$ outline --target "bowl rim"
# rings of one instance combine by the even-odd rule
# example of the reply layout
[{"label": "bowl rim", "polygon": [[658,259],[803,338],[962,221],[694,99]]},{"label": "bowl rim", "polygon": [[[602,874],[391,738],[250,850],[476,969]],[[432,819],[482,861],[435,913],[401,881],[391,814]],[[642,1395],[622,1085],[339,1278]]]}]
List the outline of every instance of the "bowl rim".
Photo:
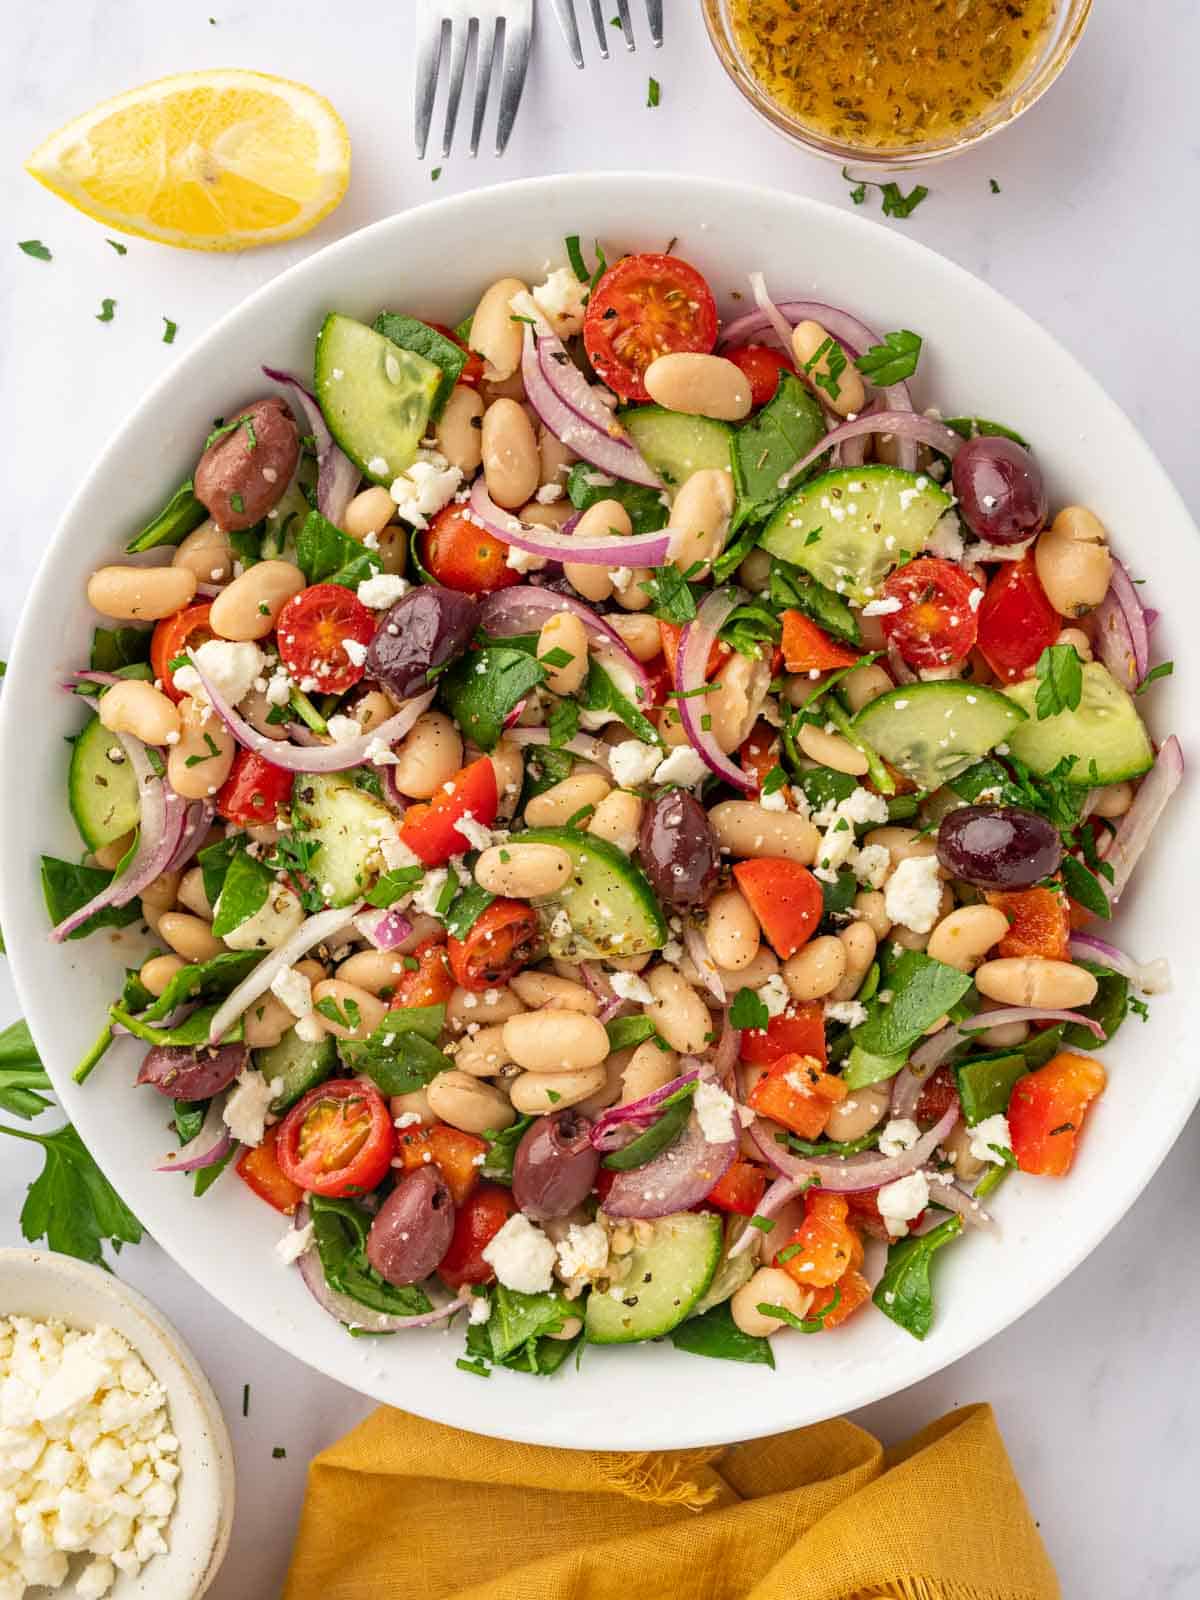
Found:
[{"label": "bowl rim", "polygon": [[[0,1246],[0,1290],[6,1290],[12,1274],[42,1282],[48,1272],[69,1284],[80,1301],[67,1313],[2,1305],[0,1316],[30,1317],[40,1321],[62,1322],[67,1328],[92,1329],[109,1321],[103,1307],[119,1306],[127,1324],[117,1330],[165,1388],[172,1432],[180,1439],[180,1468],[187,1473],[189,1452],[207,1449],[212,1464],[205,1476],[215,1494],[208,1547],[191,1552],[169,1541],[171,1524],[180,1512],[178,1501],[168,1524],[168,1551],[145,1564],[134,1581],[137,1593],[152,1593],[143,1586],[143,1578],[157,1585],[166,1576],[178,1581],[167,1565],[173,1557],[204,1562],[194,1569],[194,1583],[186,1592],[178,1591],[172,1600],[200,1600],[222,1565],[230,1543],[236,1503],[236,1483],[232,1440],[221,1406],[203,1369],[175,1326],[143,1293],[102,1267],[62,1253],[37,1247]],[[180,1433],[180,1413],[169,1392],[174,1385],[183,1387],[200,1420],[202,1433]],[[125,1585],[119,1581],[116,1594],[125,1593]]]},{"label": "bowl rim", "polygon": [[[1179,526],[1197,532],[1182,498],[1141,434],[1082,363],[1035,319],[977,276],[915,239],[831,204],[761,186],[670,172],[615,172],[546,175],[436,199],[359,229],[286,269],[226,312],[173,367],[153,384],[111,437],[71,498],[41,559],[14,642],[9,692],[0,698],[0,755],[20,738],[17,696],[27,654],[36,665],[38,613],[45,608],[54,560],[67,529],[110,471],[110,462],[161,396],[206,366],[209,351],[233,325],[268,308],[283,284],[302,285],[307,275],[318,279],[331,262],[377,245],[430,217],[462,217],[465,226],[497,205],[531,203],[569,188],[573,214],[587,215],[590,206],[611,204],[616,187],[661,205],[664,190],[701,200],[712,216],[723,203],[789,209],[797,222],[822,218],[834,233],[846,229],[903,265],[906,259],[949,281],[967,296],[983,297],[1034,340],[1052,346],[1061,371],[1088,393],[1091,404],[1129,453],[1131,470],[1151,476]],[[576,1448],[672,1448],[760,1436],[831,1414],[826,1410],[789,1411],[782,1387],[732,1431],[725,1422],[714,1430],[700,1406],[670,1418],[671,1434],[648,1430],[639,1414],[619,1405],[599,1420],[586,1441],[573,1437],[554,1407],[473,1402],[480,1387],[476,1379],[467,1399],[450,1388],[420,1393],[421,1414],[492,1436]],[[1075,1233],[1073,1248],[1055,1256],[1052,1280],[956,1332],[946,1326],[899,1379],[882,1371],[839,1408],[858,1408],[899,1392],[979,1348],[1041,1300],[1089,1255],[1134,1203],[1169,1151],[1200,1096],[1200,1071],[1190,1083],[1174,1086],[1168,1114],[1142,1144],[1143,1161],[1119,1164],[1104,1205]],[[172,1228],[157,1237],[186,1273],[255,1330],[330,1377],[393,1405],[399,1402],[370,1381],[285,1342],[284,1325],[254,1304],[232,1303],[221,1286],[221,1273],[190,1261],[186,1239]],[[16,888],[28,863],[11,859],[0,873],[0,922],[14,929],[25,923],[44,929],[41,906],[31,907]],[[18,939],[11,961],[16,989],[36,1038],[38,1005],[24,973],[25,954]],[[14,797],[12,785],[0,785],[0,864],[10,848],[4,816]],[[108,1174],[120,1193],[123,1174]],[[514,1375],[495,1373],[491,1386]]]}]

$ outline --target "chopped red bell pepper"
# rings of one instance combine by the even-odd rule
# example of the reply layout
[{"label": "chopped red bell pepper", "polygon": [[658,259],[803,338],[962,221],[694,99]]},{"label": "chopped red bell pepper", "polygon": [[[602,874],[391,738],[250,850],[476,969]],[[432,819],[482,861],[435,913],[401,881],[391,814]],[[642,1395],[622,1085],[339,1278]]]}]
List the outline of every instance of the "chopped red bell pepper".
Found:
[{"label": "chopped red bell pepper", "polygon": [[816,1288],[807,1313],[808,1318],[814,1318],[833,1302],[835,1295],[839,1296],[837,1305],[822,1318],[822,1331],[832,1330],[842,1323],[870,1299],[872,1290],[869,1283],[857,1268],[851,1266],[835,1285]]},{"label": "chopped red bell pepper", "polygon": [[852,666],[860,659],[854,650],[832,638],[814,622],[799,611],[788,610],[782,613],[782,651],[784,664],[789,672],[825,671]]},{"label": "chopped red bell pepper", "polygon": [[988,903],[1004,912],[1010,923],[1009,930],[998,943],[997,954],[1005,958],[1038,957],[1055,960],[1069,960],[1070,908],[1066,894],[1047,887],[1038,886],[1024,890],[987,893]]},{"label": "chopped red bell pepper", "polygon": [[1064,1176],[1073,1162],[1077,1140],[1089,1104],[1102,1093],[1107,1081],[1105,1069],[1094,1058],[1064,1051],[1040,1068],[1019,1079],[1012,1092],[1007,1113],[1013,1151],[1020,1169],[1028,1174]]},{"label": "chopped red bell pepper", "polygon": [[279,1128],[277,1124],[268,1128],[261,1145],[244,1149],[236,1164],[237,1173],[253,1192],[283,1214],[290,1216],[294,1214],[303,1196],[303,1190],[284,1175],[276,1160],[276,1146]]},{"label": "chopped red bell pepper", "polygon": [[825,1072],[817,1058],[801,1055],[788,1055],[775,1062],[753,1088],[748,1097],[749,1107],[805,1139],[817,1139],[824,1130],[833,1106],[845,1098],[848,1092],[843,1080]]},{"label": "chopped red bell pepper", "polygon": [[750,1065],[771,1065],[786,1055],[802,1055],[816,1058],[823,1066],[826,1061],[826,1037],[823,1005],[818,1001],[791,1004],[786,1011],[770,1019],[766,1028],[746,1030],[741,1034],[739,1054],[742,1061]]},{"label": "chopped red bell pepper", "polygon": [[739,1157],[707,1195],[706,1202],[722,1210],[749,1217],[754,1215],[761,1200],[766,1186],[766,1174],[762,1168]]},{"label": "chopped red bell pepper", "polygon": [[805,1220],[788,1240],[781,1242],[774,1261],[800,1285],[808,1287],[822,1287],[834,1284],[862,1257],[862,1244],[848,1222],[849,1205],[846,1198],[837,1194],[812,1189],[805,1196]]},{"label": "chopped red bell pepper", "polygon": [[815,931],[822,918],[824,903],[821,885],[806,867],[790,859],[764,857],[737,863],[733,870],[735,881],[753,911],[769,942],[779,957],[785,961],[805,944]]},{"label": "chopped red bell pepper", "polygon": [[470,841],[456,829],[458,821],[468,815],[477,823],[487,826],[494,822],[499,808],[494,766],[486,755],[465,767],[429,803],[410,806],[398,827],[400,839],[428,867],[441,866],[470,848]]}]

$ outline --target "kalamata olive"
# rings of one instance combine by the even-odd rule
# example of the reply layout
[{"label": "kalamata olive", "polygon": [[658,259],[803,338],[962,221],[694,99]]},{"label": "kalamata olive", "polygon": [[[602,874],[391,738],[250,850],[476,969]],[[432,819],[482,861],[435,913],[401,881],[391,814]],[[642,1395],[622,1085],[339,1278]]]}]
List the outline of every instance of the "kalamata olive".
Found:
[{"label": "kalamata olive", "polygon": [[160,1046],[152,1048],[144,1058],[136,1080],[139,1085],[150,1085],[163,1095],[176,1099],[191,1101],[208,1099],[228,1087],[246,1066],[249,1052],[246,1044],[234,1043],[213,1048],[202,1046]]},{"label": "kalamata olive", "polygon": [[1031,810],[1013,806],[969,805],[950,812],[939,824],[936,849],[940,863],[955,877],[984,889],[1017,889],[1030,886],[1057,871],[1063,854],[1059,832],[1045,819]]},{"label": "kalamata olive", "polygon": [[676,789],[662,795],[644,809],[640,832],[639,849],[642,866],[660,900],[674,909],[684,909],[703,903],[715,887],[719,863],[718,850],[703,805],[687,791]]},{"label": "kalamata olive", "polygon": [[445,665],[464,650],[480,622],[480,607],[470,596],[441,587],[431,585],[415,588],[398,600],[384,615],[366,656],[365,675],[382,683],[398,699],[408,699],[430,688],[429,671]]},{"label": "kalamata olive", "polygon": [[243,408],[216,436],[202,455],[194,473],[194,493],[223,531],[243,531],[261,520],[280,501],[294,473],[299,456],[299,434],[293,418],[283,399],[272,396]]},{"label": "kalamata olive", "polygon": [[978,436],[964,444],[955,457],[952,470],[953,487],[958,500],[958,511],[974,534],[996,545],[1018,543],[1036,534],[1046,523],[1047,499],[1041,472],[1029,452],[1012,440],[999,436]]},{"label": "kalamata olive", "polygon": [[403,1176],[381,1206],[370,1227],[366,1248],[368,1262],[385,1280],[397,1287],[421,1282],[433,1272],[449,1248],[456,1220],[451,1194],[441,1173],[431,1164]]},{"label": "kalamata olive", "polygon": [[589,1144],[590,1120],[571,1107],[537,1119],[518,1145],[513,1164],[512,1194],[519,1208],[534,1220],[545,1220],[565,1215],[584,1200],[592,1189],[599,1164],[599,1153]]}]

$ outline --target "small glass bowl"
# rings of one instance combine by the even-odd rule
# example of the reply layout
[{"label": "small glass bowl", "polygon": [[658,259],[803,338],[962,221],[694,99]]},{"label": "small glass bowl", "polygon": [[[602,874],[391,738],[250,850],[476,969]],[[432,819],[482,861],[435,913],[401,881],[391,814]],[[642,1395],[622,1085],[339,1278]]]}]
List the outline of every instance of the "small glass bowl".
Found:
[{"label": "small glass bowl", "polygon": [[781,134],[810,150],[840,163],[881,169],[902,170],[942,160],[970,148],[1009,125],[1040,98],[1058,76],[1075,50],[1090,14],[1092,0],[1060,0],[1039,50],[1031,59],[1022,78],[1011,86],[1007,94],[975,119],[946,136],[901,146],[864,146],[829,138],[798,120],[769,95],[747,67],[736,40],[730,14],[730,0],[703,0],[703,10],[711,41],[726,72],[755,111]]}]

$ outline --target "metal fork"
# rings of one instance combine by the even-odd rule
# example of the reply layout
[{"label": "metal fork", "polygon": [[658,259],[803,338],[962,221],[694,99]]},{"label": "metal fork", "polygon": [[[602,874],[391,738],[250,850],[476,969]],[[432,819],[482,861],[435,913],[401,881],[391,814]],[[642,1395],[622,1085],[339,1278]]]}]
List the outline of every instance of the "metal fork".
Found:
[{"label": "metal fork", "polygon": [[[581,68],[585,65],[573,0],[552,0],[554,9],[577,67]],[[611,9],[612,0],[588,0],[600,52],[602,59],[609,59],[608,36],[608,24],[605,18],[605,9]],[[650,36],[655,47],[661,47],[663,40],[663,0],[645,0]],[[616,0],[617,18],[628,51],[636,49],[629,0]]]},{"label": "metal fork", "polygon": [[533,21],[533,0],[422,0],[423,17],[416,69],[415,133],[418,156],[424,158],[430,131],[440,74],[446,73],[447,87],[442,155],[450,154],[470,54],[474,54],[475,70],[474,104],[469,147],[471,156],[477,156],[494,72],[500,75],[502,84],[496,134],[496,155],[504,153],[519,108],[529,59]]}]

